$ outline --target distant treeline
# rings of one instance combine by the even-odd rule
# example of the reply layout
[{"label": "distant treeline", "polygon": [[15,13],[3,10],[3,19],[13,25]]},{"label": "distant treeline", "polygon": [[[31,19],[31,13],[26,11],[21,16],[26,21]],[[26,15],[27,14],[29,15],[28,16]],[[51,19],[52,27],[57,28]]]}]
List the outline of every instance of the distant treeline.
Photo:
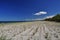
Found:
[{"label": "distant treeline", "polygon": [[45,19],[45,21],[53,21],[60,22],[60,14],[55,15],[54,17]]}]

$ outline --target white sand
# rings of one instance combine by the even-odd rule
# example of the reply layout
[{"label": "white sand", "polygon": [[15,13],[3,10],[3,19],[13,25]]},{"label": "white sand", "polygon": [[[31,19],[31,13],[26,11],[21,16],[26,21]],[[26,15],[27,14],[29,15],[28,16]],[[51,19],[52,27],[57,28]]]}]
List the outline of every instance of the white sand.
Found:
[{"label": "white sand", "polygon": [[6,39],[17,40],[60,40],[60,23],[53,22],[39,21],[35,21],[37,22],[32,22],[18,23],[12,23],[0,25],[0,38],[2,36],[6,36]]}]

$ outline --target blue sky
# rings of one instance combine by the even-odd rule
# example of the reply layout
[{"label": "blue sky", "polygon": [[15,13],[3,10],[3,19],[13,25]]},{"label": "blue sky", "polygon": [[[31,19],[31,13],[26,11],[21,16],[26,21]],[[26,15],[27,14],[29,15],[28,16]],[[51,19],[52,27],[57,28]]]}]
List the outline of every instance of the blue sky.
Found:
[{"label": "blue sky", "polygon": [[[47,17],[50,17],[56,15],[56,14],[60,14],[60,0],[0,0],[0,21],[20,21],[20,20],[29,20],[29,19],[31,20],[31,19],[42,19]],[[34,15],[38,13],[39,15]],[[43,12],[42,14],[41,12]],[[45,13],[45,14],[44,14]]]}]

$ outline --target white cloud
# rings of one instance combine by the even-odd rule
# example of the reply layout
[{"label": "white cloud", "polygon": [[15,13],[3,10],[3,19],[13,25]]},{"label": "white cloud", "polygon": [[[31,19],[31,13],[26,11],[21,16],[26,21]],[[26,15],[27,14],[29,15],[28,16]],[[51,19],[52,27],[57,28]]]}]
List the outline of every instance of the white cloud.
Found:
[{"label": "white cloud", "polygon": [[53,15],[45,17],[46,18],[51,18],[55,16],[56,15]]},{"label": "white cloud", "polygon": [[37,20],[43,20],[43,18],[37,18],[33,19],[25,19],[26,21]]},{"label": "white cloud", "polygon": [[35,15],[39,15],[46,14],[48,13],[44,11],[40,11],[40,12],[33,14]]},{"label": "white cloud", "polygon": [[34,20],[43,20],[41,18],[37,18],[35,19],[31,19]]}]

